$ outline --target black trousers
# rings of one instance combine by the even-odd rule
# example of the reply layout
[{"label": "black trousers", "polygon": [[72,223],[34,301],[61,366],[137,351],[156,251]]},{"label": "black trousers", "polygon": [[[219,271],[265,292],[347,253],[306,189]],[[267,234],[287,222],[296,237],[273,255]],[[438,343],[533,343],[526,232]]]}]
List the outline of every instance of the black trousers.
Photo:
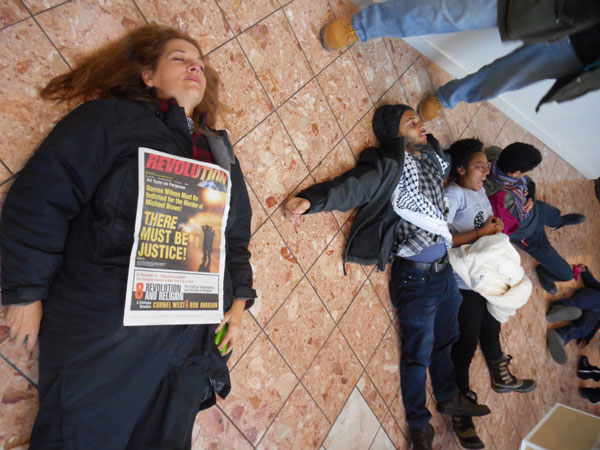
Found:
[{"label": "black trousers", "polygon": [[472,290],[459,290],[463,298],[458,317],[460,335],[459,339],[452,348],[452,358],[454,363],[456,375],[456,383],[463,393],[469,390],[469,368],[479,342],[483,353],[486,360],[497,360],[503,355],[499,339],[501,325],[487,310],[486,301],[484,297]]}]

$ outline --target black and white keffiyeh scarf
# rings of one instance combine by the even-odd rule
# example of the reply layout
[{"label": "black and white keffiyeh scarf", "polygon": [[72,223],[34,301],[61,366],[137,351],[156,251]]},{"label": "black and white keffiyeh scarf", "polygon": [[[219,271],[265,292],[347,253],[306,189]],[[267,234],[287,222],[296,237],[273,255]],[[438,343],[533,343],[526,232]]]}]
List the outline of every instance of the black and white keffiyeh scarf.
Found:
[{"label": "black and white keffiyeh scarf", "polygon": [[[423,154],[417,156],[406,152],[402,176],[392,196],[391,200],[394,211],[403,219],[400,223],[397,230],[397,246],[396,255],[402,257],[410,257],[439,242],[443,242],[448,250],[452,244],[452,238],[446,220],[446,216],[448,209],[447,201],[444,194],[442,175],[439,171],[437,164],[428,156]],[[442,173],[448,167],[448,163],[438,155],[433,153],[442,168]]]}]

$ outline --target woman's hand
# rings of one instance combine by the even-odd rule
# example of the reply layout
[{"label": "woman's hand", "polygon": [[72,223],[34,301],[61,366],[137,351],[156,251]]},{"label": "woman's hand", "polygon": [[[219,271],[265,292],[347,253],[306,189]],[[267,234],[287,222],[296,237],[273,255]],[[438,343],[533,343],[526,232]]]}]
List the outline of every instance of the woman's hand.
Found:
[{"label": "woman's hand", "polygon": [[284,206],[284,213],[286,217],[297,217],[307,211],[310,207],[310,201],[306,199],[299,197],[293,197],[287,201]]},{"label": "woman's hand", "polygon": [[[490,216],[478,231],[478,236],[483,237],[481,236],[486,236],[494,234],[502,230],[503,225],[501,220],[493,216]],[[500,225],[502,228],[498,229],[498,221],[500,221]]]},{"label": "woman's hand", "polygon": [[528,198],[526,202],[523,207],[523,208],[525,212],[529,213],[533,206],[533,200],[530,198]]},{"label": "woman's hand", "polygon": [[27,348],[30,352],[36,345],[42,314],[42,304],[39,300],[27,305],[21,305],[17,304],[5,306],[5,316],[6,324],[10,330],[10,340],[14,342],[18,348],[27,340]]},{"label": "woman's hand", "polygon": [[229,354],[233,348],[233,344],[241,331],[241,325],[243,312],[245,308],[246,300],[235,300],[233,302],[232,307],[226,312],[223,319],[215,331],[217,334],[226,322],[228,327],[225,335],[217,348],[220,350],[227,345],[227,351],[223,354]]}]

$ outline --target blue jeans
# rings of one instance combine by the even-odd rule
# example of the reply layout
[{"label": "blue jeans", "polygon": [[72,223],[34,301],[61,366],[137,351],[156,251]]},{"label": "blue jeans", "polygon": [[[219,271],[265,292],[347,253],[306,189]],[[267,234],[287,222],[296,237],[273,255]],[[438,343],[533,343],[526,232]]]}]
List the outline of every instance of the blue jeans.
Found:
[{"label": "blue jeans", "polygon": [[395,260],[392,265],[390,284],[390,293],[392,301],[397,310],[401,331],[401,354],[400,367],[401,389],[407,422],[410,428],[420,428],[426,426],[431,416],[426,407],[426,371],[428,367],[437,403],[450,400],[458,391],[455,381],[455,372],[451,357],[452,345],[457,341],[459,333],[457,316],[462,299],[457,287],[453,272],[449,265],[442,272],[432,273],[402,265],[402,260]]},{"label": "blue jeans", "polygon": [[556,329],[562,336],[565,344],[574,339],[585,339],[598,328],[598,324],[600,321],[600,291],[590,288],[585,287],[578,290],[570,297],[558,299],[550,304],[552,305],[557,304],[567,306],[576,307],[582,310],[582,314],[579,318],[572,321],[567,325]]},{"label": "blue jeans", "polygon": [[521,240],[515,240],[511,239],[511,242],[523,250],[531,256],[543,267],[555,277],[555,281],[567,281],[573,279],[573,274],[571,266],[562,258],[549,242],[545,231],[544,226],[555,228],[563,225],[563,220],[559,210],[547,203],[535,200],[536,213],[539,218],[537,225],[531,234]]},{"label": "blue jeans", "polygon": [[364,42],[370,39],[381,37],[406,37],[480,29],[495,27],[497,22],[497,0],[388,0],[387,2],[371,4],[352,16],[351,23],[359,40]]},{"label": "blue jeans", "polygon": [[525,45],[483,67],[476,72],[460,79],[453,80],[438,88],[437,97],[441,105],[445,108],[452,108],[461,102],[473,103],[495,98],[505,92],[516,90],[546,79],[557,79],[578,74],[583,68],[569,41],[568,37],[552,42],[541,42],[529,45]]}]

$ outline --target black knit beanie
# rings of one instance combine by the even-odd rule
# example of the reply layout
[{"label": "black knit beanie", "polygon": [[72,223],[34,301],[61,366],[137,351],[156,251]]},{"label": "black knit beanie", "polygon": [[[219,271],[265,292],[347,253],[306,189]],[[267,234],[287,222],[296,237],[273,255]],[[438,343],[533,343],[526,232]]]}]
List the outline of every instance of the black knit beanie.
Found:
[{"label": "black knit beanie", "polygon": [[403,113],[408,110],[414,111],[410,106],[402,104],[398,104],[396,105],[385,105],[381,106],[375,111],[372,122],[373,132],[380,143],[383,144],[390,142],[396,138],[398,134],[398,129]]}]

